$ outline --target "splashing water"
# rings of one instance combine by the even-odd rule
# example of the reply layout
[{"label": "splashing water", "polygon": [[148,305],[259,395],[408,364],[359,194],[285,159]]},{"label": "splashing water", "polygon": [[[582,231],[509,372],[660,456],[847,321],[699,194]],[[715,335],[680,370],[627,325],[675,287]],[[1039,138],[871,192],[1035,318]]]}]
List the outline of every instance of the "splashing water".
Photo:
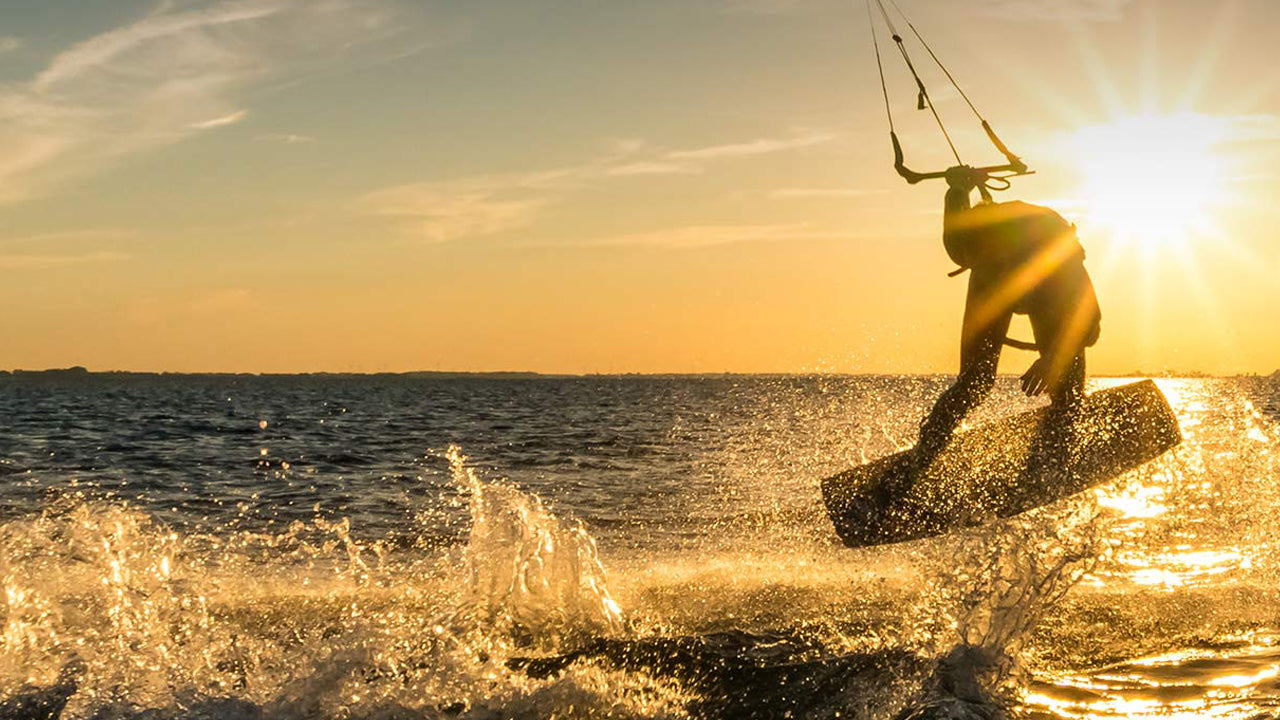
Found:
[{"label": "splashing water", "polygon": [[[134,392],[131,408],[172,402],[157,418],[193,417],[191,437],[124,416],[97,429],[93,419],[127,404],[81,391],[35,397],[31,413],[0,393],[0,412],[21,421],[1,442],[0,524],[0,717],[7,699],[64,693],[66,718],[406,719],[771,717],[844,718],[1002,717],[1025,707],[1046,717],[1256,716],[1280,701],[1274,678],[1279,662],[1275,475],[1280,458],[1273,386],[1247,391],[1225,382],[1163,382],[1188,436],[1177,452],[1095,493],[1013,520],[917,544],[856,550],[836,547],[817,495],[816,479],[913,438],[916,420],[945,381],[928,378],[585,381],[411,385],[263,385],[262,397],[282,397],[274,411],[255,400],[236,416],[220,390],[205,410],[193,409],[188,385]],[[457,440],[508,479],[492,480],[454,446],[422,458],[424,432],[439,448]],[[204,487],[231,507],[258,505],[229,517],[191,500]],[[973,422],[1026,408],[1011,388]],[[99,493],[88,479],[128,472],[143,479]],[[58,403],[75,408],[76,428],[62,428]],[[102,448],[127,447],[132,433],[148,459]],[[271,433],[271,468],[261,470],[259,453]],[[224,431],[243,414],[244,431]]]},{"label": "splashing water", "polygon": [[1022,651],[1038,624],[1095,565],[1106,547],[1100,536],[1096,507],[1087,495],[1066,503],[1064,507],[1038,511],[957,536],[957,545],[951,549],[957,564],[936,583],[938,595],[954,614],[953,634],[959,643],[942,657],[936,678],[946,689],[944,700],[963,698],[1000,716],[1022,700],[1031,674],[1021,662]]},{"label": "splashing water", "polygon": [[514,643],[549,642],[574,635],[620,631],[621,611],[609,596],[595,544],[580,523],[562,524],[535,498],[507,484],[480,482],[456,446],[448,452],[456,479],[470,495],[471,531],[461,557],[389,557],[383,548],[362,545],[351,537],[349,521],[296,523],[279,535],[243,532],[229,537],[181,535],[126,504],[69,502],[28,519],[0,523],[0,619],[0,699],[22,693],[23,687],[51,684],[68,662],[85,662],[77,693],[69,700],[68,716],[138,713],[148,708],[181,714],[194,707],[221,714],[241,705],[284,717],[337,716],[405,703],[411,687],[420,706],[461,708],[488,703],[514,707],[542,684],[506,672],[500,663]]},{"label": "splashing water", "polygon": [[522,492],[510,484],[481,482],[467,464],[459,446],[448,448],[447,455],[455,482],[469,494],[471,525],[464,558],[470,583],[468,610],[496,630],[551,642],[576,633],[615,633],[622,629],[622,611],[609,594],[595,542],[581,522],[563,523],[548,511],[537,496]]}]

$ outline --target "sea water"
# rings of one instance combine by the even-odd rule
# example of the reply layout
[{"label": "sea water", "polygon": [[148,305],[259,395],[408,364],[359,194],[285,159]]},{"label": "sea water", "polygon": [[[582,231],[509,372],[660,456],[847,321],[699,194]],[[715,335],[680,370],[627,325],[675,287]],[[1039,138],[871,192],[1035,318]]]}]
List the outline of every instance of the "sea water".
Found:
[{"label": "sea water", "polygon": [[[0,377],[0,711],[20,715],[46,699],[70,718],[250,718],[1111,717],[1262,718],[1280,712],[1280,519],[1280,383],[1263,379],[1159,379],[1187,439],[1164,457],[1097,489],[1007,522],[916,543],[853,550],[840,547],[821,506],[817,482],[826,475],[910,445],[944,377],[650,377],[522,378],[92,376],[69,382]],[[1005,378],[972,424],[1035,406]],[[1097,378],[1094,389],[1126,381]]]}]

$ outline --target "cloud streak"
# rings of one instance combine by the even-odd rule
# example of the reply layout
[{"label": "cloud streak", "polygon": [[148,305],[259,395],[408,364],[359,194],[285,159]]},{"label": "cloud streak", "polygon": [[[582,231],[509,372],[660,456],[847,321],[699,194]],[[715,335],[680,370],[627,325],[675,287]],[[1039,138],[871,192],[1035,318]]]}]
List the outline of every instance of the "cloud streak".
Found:
[{"label": "cloud streak", "polygon": [[[356,202],[363,213],[392,219],[403,229],[430,242],[444,242],[470,237],[493,235],[534,225],[543,210],[557,203],[573,191],[592,183],[617,178],[704,173],[713,162],[783,153],[810,147],[835,139],[835,133],[806,131],[784,136],[686,149],[647,151],[643,142],[631,141],[620,142],[616,152],[586,163],[542,172],[504,174],[398,185],[368,193]],[[703,228],[711,238],[718,230]]]},{"label": "cloud streak", "polygon": [[193,129],[202,130],[212,129],[236,124],[244,120],[248,114],[248,110],[239,110],[224,116],[194,123],[188,126]]},{"label": "cloud streak", "polygon": [[406,226],[409,232],[432,242],[445,242],[465,237],[485,236],[530,225],[540,210],[553,201],[546,193],[549,179],[543,174],[528,174],[473,178],[461,181],[414,183],[391,187],[368,194],[358,201],[366,213],[391,218]]},{"label": "cloud streak", "polygon": [[270,133],[257,136],[254,140],[268,142],[280,142],[286,144],[299,144],[316,142],[316,138],[312,136],[292,133]]},{"label": "cloud streak", "polygon": [[283,11],[282,3],[242,1],[222,3],[214,7],[184,12],[155,14],[127,26],[104,33],[85,41],[58,55],[48,67],[37,76],[34,85],[36,91],[46,91],[61,83],[71,82],[88,75],[101,75],[103,70],[122,60],[127,63],[131,54],[154,45],[215,29],[219,26],[261,19]]},{"label": "cloud streak", "polygon": [[789,224],[736,225],[694,225],[648,232],[627,234],[600,239],[590,243],[594,245],[642,246],[689,249],[747,242],[778,242],[823,239],[836,239],[847,237],[847,234],[812,227],[803,223]]},{"label": "cloud streak", "polygon": [[135,230],[127,229],[107,227],[103,228],[88,228],[73,230],[45,232],[41,233],[7,237],[0,237],[0,247],[38,244],[45,245],[56,243],[72,243],[89,240],[114,240],[135,238],[138,234]]},{"label": "cloud streak", "polygon": [[826,199],[831,198],[844,199],[874,194],[881,194],[886,191],[873,191],[857,189],[835,188],[780,188],[770,192],[769,197],[777,199]]},{"label": "cloud streak", "polygon": [[56,254],[18,253],[0,254],[0,269],[9,270],[40,270],[70,265],[109,262],[124,260],[129,258],[127,254],[105,251],[96,251],[82,254]]},{"label": "cloud streak", "polygon": [[696,149],[671,152],[666,157],[675,160],[703,160],[748,157],[771,154],[810,147],[827,142],[835,138],[835,134],[824,132],[805,132],[782,138],[762,138],[746,142],[717,145]]},{"label": "cloud streak", "polygon": [[979,0],[978,8],[980,13],[987,16],[1006,20],[1027,21],[1055,21],[1072,20],[1094,22],[1117,22],[1123,19],[1125,10],[1133,0]]},{"label": "cloud streak", "polygon": [[664,161],[640,161],[629,163],[621,164],[611,168],[607,171],[608,175],[616,177],[652,175],[696,174],[702,172],[702,167],[693,164]]},{"label": "cloud streak", "polygon": [[242,121],[248,112],[239,101],[253,88],[318,72],[331,65],[366,56],[402,53],[404,42],[422,43],[420,38],[409,38],[378,0],[226,0],[199,7],[169,4],[129,24],[91,37],[54,56],[47,66],[27,82],[0,85],[0,204],[45,194],[60,183],[100,171],[128,155],[182,141],[193,134]]},{"label": "cloud streak", "polygon": [[724,0],[723,11],[730,14],[751,15],[762,15],[766,16],[787,14],[795,11],[802,5],[802,0]]}]

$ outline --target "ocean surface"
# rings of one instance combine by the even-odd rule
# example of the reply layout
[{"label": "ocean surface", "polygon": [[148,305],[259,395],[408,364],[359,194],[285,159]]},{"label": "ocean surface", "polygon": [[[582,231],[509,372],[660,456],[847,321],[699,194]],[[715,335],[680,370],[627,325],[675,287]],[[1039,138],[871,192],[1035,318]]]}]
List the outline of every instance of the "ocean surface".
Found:
[{"label": "ocean surface", "polygon": [[[641,377],[523,378],[93,376],[72,381],[0,380],[0,717],[129,718],[885,718],[1277,718],[1280,708],[1280,381],[1261,379],[1158,379],[1179,417],[1185,440],[1175,451],[1102,487],[1021,517],[936,539],[856,551],[841,547],[821,507],[820,478],[912,444],[918,424],[948,377]],[[969,424],[1034,407],[1006,378]],[[1131,380],[1094,379],[1094,389]]]}]

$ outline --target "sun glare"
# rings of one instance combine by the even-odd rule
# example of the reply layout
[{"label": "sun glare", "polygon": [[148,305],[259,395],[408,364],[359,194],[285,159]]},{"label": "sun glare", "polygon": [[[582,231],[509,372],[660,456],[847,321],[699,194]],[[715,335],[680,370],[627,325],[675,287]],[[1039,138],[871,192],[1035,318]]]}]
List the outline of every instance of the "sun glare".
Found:
[{"label": "sun glare", "polygon": [[1112,123],[1081,128],[1071,138],[1068,148],[1083,178],[1077,198],[1085,222],[1114,236],[1117,241],[1148,247],[1185,243],[1192,235],[1215,232],[1214,212],[1226,200],[1224,163],[1217,147],[1230,136],[1229,121],[1198,114],[1185,114],[1132,116]]}]

